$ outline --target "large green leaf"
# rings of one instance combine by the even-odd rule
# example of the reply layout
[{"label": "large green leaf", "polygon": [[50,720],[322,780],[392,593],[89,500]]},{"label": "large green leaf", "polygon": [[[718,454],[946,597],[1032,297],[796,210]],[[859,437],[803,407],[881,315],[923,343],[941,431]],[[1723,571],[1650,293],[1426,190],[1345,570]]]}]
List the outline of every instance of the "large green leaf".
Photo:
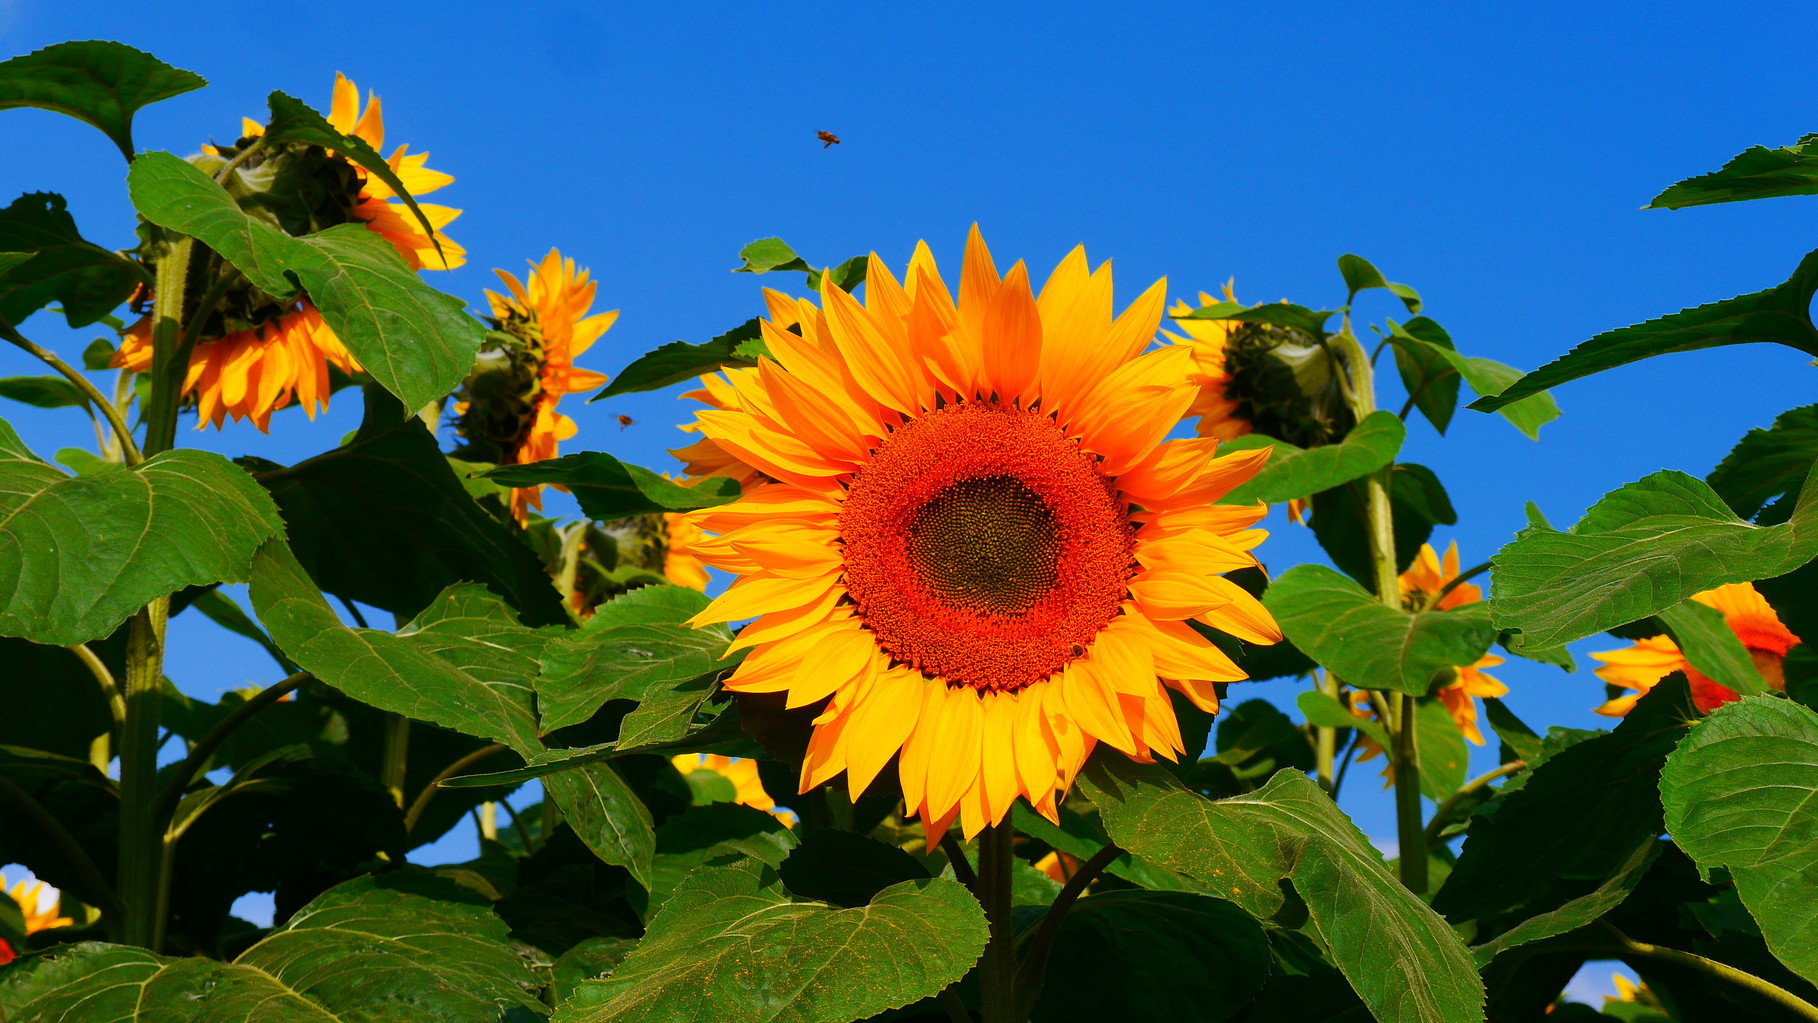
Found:
[{"label": "large green leaf", "polygon": [[1472,947],[1471,951],[1480,967],[1486,966],[1499,955],[1507,950],[1568,932],[1592,923],[1620,905],[1634,890],[1661,849],[1661,841],[1650,837],[1640,844],[1613,876],[1589,894],[1568,901],[1556,909],[1525,920],[1489,941]]},{"label": "large green leaf", "polygon": [[[1401,375],[1417,405],[1443,434],[1455,406],[1458,379],[1462,379],[1481,396],[1494,396],[1522,377],[1522,372],[1495,360],[1466,356],[1457,351],[1448,333],[1440,325],[1423,315],[1401,325],[1389,320],[1390,337]],[[1498,413],[1532,439],[1538,439],[1539,428],[1561,415],[1552,395],[1542,390],[1498,409]]]},{"label": "large green leaf", "polygon": [[1766,692],[1767,686],[1750,653],[1727,623],[1722,612],[1696,601],[1688,600],[1660,612],[1659,620],[1667,627],[1691,666],[1717,682],[1743,695]]},{"label": "large green leaf", "polygon": [[983,911],[961,884],[948,878],[911,881],[889,886],[863,908],[843,908],[791,900],[770,867],[749,860],[730,866],[700,868],[658,911],[640,943],[605,979],[585,982],[554,1016],[555,1023],[691,1019],[731,1023],[843,1023],[931,997],[966,974],[983,951],[987,935]]},{"label": "large green leaf", "polygon": [[[582,627],[551,643],[544,651],[537,691],[543,732],[548,732],[587,720],[609,700],[645,700],[647,693],[677,686],[736,664],[737,660],[722,660],[732,636],[723,625],[696,630],[684,623],[710,603],[706,596],[686,587],[654,586],[636,589],[599,607],[594,616]],[[678,732],[648,741],[666,741],[680,736]]]},{"label": "large green leaf", "polygon": [[27,193],[0,211],[0,254],[26,256],[25,260],[7,259],[0,263],[0,320],[16,325],[49,303],[59,303],[71,328],[92,324],[124,302],[147,276],[137,264],[80,236],[63,196],[53,193]]},{"label": "large green leaf", "polygon": [[[1442,483],[1428,467],[1411,463],[1399,463],[1389,468],[1389,491],[1394,530],[1397,572],[1407,570],[1429,539],[1435,526],[1455,524],[1457,517]],[[1338,568],[1371,589],[1375,584],[1365,486],[1361,480],[1348,484],[1313,495],[1311,527],[1318,542]]]},{"label": "large green leaf", "polygon": [[418,613],[447,586],[464,581],[481,583],[507,598],[530,625],[566,624],[567,614],[541,560],[516,531],[473,501],[420,419],[403,417],[395,402],[375,388],[369,388],[367,413],[360,432],[345,445],[290,467],[258,472],[286,520],[291,547],[317,584],[329,592],[406,617]]},{"label": "large green leaf", "polygon": [[710,373],[726,366],[755,366],[762,344],[758,319],[755,318],[702,344],[691,344],[679,340],[664,345],[635,360],[589,401],[601,400],[623,394],[654,390]]},{"label": "large green leaf", "polygon": [[1221,447],[1221,453],[1264,447],[1275,449],[1268,462],[1257,475],[1220,500],[1228,504],[1249,504],[1259,500],[1275,504],[1309,496],[1372,473],[1391,463],[1405,438],[1405,426],[1392,412],[1378,411],[1360,421],[1339,444],[1302,449],[1283,441],[1254,434],[1241,437]]},{"label": "large green leaf", "polygon": [[1774,288],[1692,308],[1641,323],[1601,333],[1575,347],[1565,355],[1523,377],[1495,396],[1481,398],[1469,407],[1482,411],[1494,411],[1519,399],[1563,383],[1652,356],[1736,344],[1772,341],[1818,356],[1818,331],[1810,320],[1810,305],[1818,286],[1818,250],[1806,255],[1790,279]]},{"label": "large green leaf", "polygon": [[1682,676],[1674,674],[1644,697],[1613,732],[1584,739],[1552,753],[1517,786],[1512,783],[1473,817],[1457,865],[1433,900],[1433,907],[1455,921],[1500,919],[1520,911],[1519,919],[1549,911],[1616,874],[1638,843],[1662,832],[1662,813],[1656,787],[1664,760],[1697,714]]},{"label": "large green leaf", "polygon": [[702,864],[724,864],[748,857],[774,868],[781,866],[799,840],[791,828],[771,813],[731,802],[692,807],[669,819],[656,829],[655,855],[652,862],[649,908],[655,910]]},{"label": "large green leaf", "polygon": [[1779,415],[1768,429],[1751,429],[1707,477],[1706,481],[1739,517],[1753,518],[1770,502],[1786,494],[1796,493],[1818,455],[1818,403],[1793,409]]},{"label": "large green leaf", "polygon": [[509,608],[483,588],[469,584],[453,587],[397,634],[371,629],[353,629],[342,623],[280,539],[267,542],[253,558],[250,595],[255,610],[276,644],[305,671],[354,698],[375,707],[503,743],[527,756],[542,749],[537,737],[532,682],[546,636],[519,624]]},{"label": "large green leaf", "polygon": [[1657,614],[1696,594],[1723,584],[1769,578],[1792,571],[1818,555],[1818,473],[1807,479],[1796,508],[1788,522],[1764,528],[1739,519],[1708,485],[1683,473],[1663,470],[1602,497],[1569,532],[1532,524],[1493,557],[1492,618],[1499,628],[1521,630],[1522,645],[1552,647]]},{"label": "large green leaf", "polygon": [[462,301],[425,285],[386,240],[361,224],[342,224],[300,239],[243,213],[231,196],[205,173],[172,154],[151,151],[136,160],[128,176],[129,192],[138,211],[155,224],[195,237],[217,251],[262,290],[283,298],[305,290],[327,324],[372,377],[413,411],[455,390],[468,375],[484,333],[483,326],[466,313]]},{"label": "large green leaf", "polygon": [[1285,906],[1284,880],[1307,906],[1309,930],[1322,940],[1332,960],[1381,1023],[1465,1023],[1483,1018],[1483,988],[1469,954],[1448,925],[1392,876],[1377,851],[1313,781],[1297,771],[1282,771],[1256,792],[1212,802],[1180,786],[1162,769],[1102,755],[1091,760],[1081,782],[1099,810],[1114,842],[1195,882],[1203,893],[1233,902],[1258,919],[1268,919]]},{"label": "large green leaf", "polygon": [[230,964],[202,958],[167,959],[139,949],[93,943],[66,946],[27,960],[0,976],[0,1011],[10,1023],[343,1023],[398,1020],[493,1020],[542,1008],[532,993],[539,979],[508,942],[508,930],[485,901],[450,882],[413,871],[356,879],[327,891]]},{"label": "large green leaf", "polygon": [[654,821],[649,811],[612,763],[590,762],[543,776],[543,784],[553,800],[562,808],[571,827],[593,853],[608,864],[625,867],[639,883],[649,889],[655,845]]},{"label": "large green leaf", "polygon": [[737,482],[723,477],[710,477],[691,487],[683,487],[650,470],[624,462],[602,452],[587,451],[523,465],[503,466],[484,472],[483,477],[514,488],[553,483],[570,489],[588,517],[602,521],[649,513],[685,511],[727,504],[740,496]]},{"label": "large green leaf", "polygon": [[1244,1011],[1268,977],[1271,957],[1264,931],[1255,919],[1231,903],[1196,893],[1112,889],[1078,901],[1067,915],[1053,947],[1039,1001],[1031,1017],[1038,1023],[1101,1023],[1113,1019],[1225,1021]]},{"label": "large green leaf", "polygon": [[1799,975],[1818,984],[1818,845],[1813,839],[1818,833],[1818,714],[1792,701],[1758,695],[1719,708],[1689,733],[1672,754],[1660,779],[1660,793],[1666,809],[1666,829],[1704,871],[1725,867],[1775,956]]},{"label": "large green leaf", "polygon": [[263,138],[266,145],[297,143],[318,146],[338,153],[381,180],[404,202],[440,255],[441,247],[435,228],[385,158],[360,136],[340,132],[314,109],[281,91],[274,91],[267,99],[272,118],[265,128]]},{"label": "large green leaf", "polygon": [[171,66],[146,53],[117,41],[90,40],[59,43],[0,63],[0,108],[32,107],[60,112],[86,122],[106,133],[129,161],[134,158],[131,128],[134,113],[147,105],[203,87],[208,82],[197,74]]},{"label": "large green leaf", "polygon": [[1497,637],[1481,604],[1470,604],[1451,611],[1432,610],[1413,613],[1384,605],[1352,580],[1324,566],[1305,564],[1294,567],[1270,584],[1264,602],[1294,645],[1354,686],[1426,695],[1436,675],[1446,669],[1473,664]]},{"label": "large green leaf", "polygon": [[1771,149],[1763,146],[1753,146],[1734,157],[1718,170],[1683,180],[1667,188],[1648,204],[1647,209],[1676,209],[1706,204],[1798,195],[1818,194],[1818,134],[1807,134],[1793,145]]},{"label": "large green leaf", "polygon": [[63,646],[104,637],[147,602],[189,585],[246,580],[251,557],[262,542],[283,530],[274,507],[248,475],[216,454],[190,450],[164,452],[138,466],[69,477],[33,456],[7,424],[0,420],[0,595],[0,634]]}]

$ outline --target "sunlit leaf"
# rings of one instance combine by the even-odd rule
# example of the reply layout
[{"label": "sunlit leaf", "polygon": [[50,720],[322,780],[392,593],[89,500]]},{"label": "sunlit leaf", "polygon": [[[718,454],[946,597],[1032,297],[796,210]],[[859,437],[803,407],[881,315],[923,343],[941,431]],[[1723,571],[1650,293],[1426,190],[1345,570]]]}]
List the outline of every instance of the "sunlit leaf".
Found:
[{"label": "sunlit leaf", "polygon": [[549,483],[569,488],[588,517],[601,521],[655,512],[692,510],[724,504],[737,499],[740,489],[735,481],[722,477],[710,477],[691,487],[683,487],[650,470],[623,462],[603,452],[587,451],[538,462],[496,468],[485,473],[484,478],[517,488]]},{"label": "sunlit leaf", "polygon": [[1774,955],[1799,975],[1818,984],[1818,917],[1812,910],[1818,899],[1818,797],[1818,714],[1789,700],[1759,695],[1720,707],[1689,733],[1669,759],[1659,782],[1666,809],[1665,826],[1678,844],[1706,871],[1726,867]]},{"label": "sunlit leaf", "polygon": [[118,42],[90,40],[58,43],[0,63],[0,109],[30,107],[55,111],[80,119],[104,132],[129,160],[133,159],[132,120],[137,109],[203,87],[208,82],[197,74],[171,66],[142,51]]},{"label": "sunlit leaf", "polygon": [[1808,478],[1791,519],[1777,526],[1758,526],[1740,520],[1707,484],[1680,472],[1662,471],[1606,495],[1568,532],[1530,525],[1491,559],[1494,565],[1491,612],[1497,627],[1521,630],[1523,643],[1551,647],[1657,614],[1695,594],[1724,584],[1770,578],[1788,573],[1818,555],[1818,473]]},{"label": "sunlit leaf", "polygon": [[27,193],[0,211],[0,281],[0,319],[15,326],[49,303],[59,304],[70,327],[79,328],[96,322],[128,299],[147,274],[130,260],[82,238],[62,196],[53,193]]},{"label": "sunlit leaf", "polygon": [[601,400],[623,394],[654,390],[711,373],[726,366],[756,365],[756,359],[744,354],[747,344],[761,344],[758,322],[755,318],[702,344],[692,344],[682,341],[671,342],[635,360],[589,401]]},{"label": "sunlit leaf", "polygon": [[1438,672],[1476,662],[1496,636],[1481,605],[1466,605],[1454,610],[1411,613],[1384,605],[1352,580],[1321,565],[1298,565],[1274,581],[1264,597],[1268,608],[1297,647],[1354,686],[1425,695]]},{"label": "sunlit leaf", "polygon": [[1818,331],[1810,320],[1810,306],[1818,285],[1818,250],[1806,256],[1788,281],[1767,290],[1707,304],[1637,324],[1601,333],[1575,347],[1570,352],[1520,379],[1496,395],[1479,399],[1469,407],[1481,411],[1494,411],[1524,397],[1575,379],[1654,356],[1735,344],[1775,342],[1818,356]]},{"label": "sunlit leaf", "polygon": [[1770,502],[1783,495],[1797,492],[1818,455],[1818,403],[1793,409],[1779,415],[1770,427],[1749,430],[1705,480],[1739,517],[1753,518]]},{"label": "sunlit leaf", "polygon": [[1768,688],[1748,650],[1727,623],[1722,612],[1696,601],[1688,600],[1660,612],[1659,619],[1668,629],[1691,666],[1718,683],[1744,696],[1764,692]]},{"label": "sunlit leaf", "polygon": [[985,948],[986,928],[983,910],[959,882],[943,879],[903,882],[885,889],[864,908],[843,908],[791,900],[769,867],[749,859],[736,865],[698,870],[665,902],[637,947],[605,979],[583,983],[553,1017],[553,1023],[690,1019],[735,1023],[835,1023],[864,1018],[932,996],[967,973]]},{"label": "sunlit leaf", "polygon": [[[1522,371],[1493,360],[1459,354],[1447,332],[1438,324],[1423,315],[1401,325],[1390,320],[1390,340],[1405,384],[1421,409],[1442,433],[1455,405],[1458,379],[1462,379],[1481,396],[1497,395],[1523,376]],[[1550,392],[1540,391],[1495,410],[1530,438],[1537,440],[1540,428],[1561,414]]]},{"label": "sunlit leaf", "polygon": [[0,377],[0,397],[45,409],[68,407],[88,407],[90,403],[85,393],[63,377],[42,376]]},{"label": "sunlit leaf", "polygon": [[283,528],[274,507],[250,476],[218,455],[192,450],[164,452],[131,469],[70,477],[30,454],[9,425],[0,420],[0,632],[48,644],[74,644],[105,636],[145,603],[189,585],[246,580],[253,551]]},{"label": "sunlit leaf", "polygon": [[280,297],[290,297],[301,287],[321,312],[326,323],[371,376],[413,411],[455,390],[467,376],[484,334],[483,326],[464,311],[464,302],[423,284],[387,240],[360,224],[341,224],[299,239],[246,215],[226,192],[202,171],[169,153],[151,152],[136,159],[127,181],[135,207],[151,222],[200,239],[245,274],[260,289]]},{"label": "sunlit leaf", "polygon": [[1257,919],[1268,919],[1281,909],[1286,898],[1280,882],[1286,881],[1307,907],[1310,931],[1323,941],[1334,963],[1381,1023],[1462,1023],[1483,1018],[1483,988],[1469,955],[1449,926],[1391,875],[1378,852],[1313,781],[1297,771],[1282,771],[1253,793],[1212,802],[1180,786],[1163,769],[1104,756],[1093,758],[1081,779],[1116,843],[1196,882],[1202,892],[1235,903]]},{"label": "sunlit leaf", "polygon": [[1304,498],[1377,471],[1392,462],[1406,436],[1405,426],[1392,412],[1378,411],[1364,418],[1338,444],[1302,449],[1283,441],[1254,434],[1241,437],[1220,447],[1220,454],[1267,446],[1274,449],[1269,460],[1257,475],[1220,500],[1226,504],[1249,504],[1259,500],[1277,504],[1296,498]]},{"label": "sunlit leaf", "polygon": [[1818,194],[1818,134],[1808,134],[1793,145],[1771,149],[1761,146],[1753,146],[1729,160],[1722,168],[1678,182],[1659,194],[1644,209],[1676,209],[1706,204],[1798,195]]},{"label": "sunlit leaf", "polygon": [[1410,314],[1419,314],[1422,303],[1419,294],[1410,286],[1387,281],[1376,267],[1363,258],[1350,253],[1339,257],[1338,266],[1347,286],[1348,292],[1346,304],[1350,305],[1358,292],[1368,289],[1379,288],[1388,290],[1403,302]]},{"label": "sunlit leaf", "polygon": [[1174,319],[1230,320],[1239,322],[1271,324],[1295,328],[1316,337],[1324,336],[1324,326],[1337,311],[1333,310],[1312,310],[1288,302],[1268,303],[1251,306],[1233,301],[1222,301],[1179,315],[1170,315]]},{"label": "sunlit leaf", "polygon": [[592,762],[543,775],[543,784],[553,800],[561,807],[570,826],[596,856],[610,864],[624,867],[639,884],[649,888],[655,845],[654,823],[649,811],[612,763]]},{"label": "sunlit leaf", "polygon": [[774,868],[779,867],[799,841],[793,831],[775,816],[752,807],[726,802],[691,808],[665,821],[657,830],[648,907],[656,911],[694,870],[705,864],[721,864],[748,857]]},{"label": "sunlit leaf", "polygon": [[[684,623],[708,605],[708,597],[687,587],[656,586],[636,589],[603,605],[584,626],[552,642],[542,653],[542,672],[536,683],[543,731],[548,732],[585,721],[609,700],[643,700],[654,689],[675,687],[737,664],[737,659],[721,660],[732,637],[724,625],[695,630]],[[687,724],[686,717],[662,734],[643,734],[650,730],[628,721],[642,741],[663,741],[680,737]]]}]

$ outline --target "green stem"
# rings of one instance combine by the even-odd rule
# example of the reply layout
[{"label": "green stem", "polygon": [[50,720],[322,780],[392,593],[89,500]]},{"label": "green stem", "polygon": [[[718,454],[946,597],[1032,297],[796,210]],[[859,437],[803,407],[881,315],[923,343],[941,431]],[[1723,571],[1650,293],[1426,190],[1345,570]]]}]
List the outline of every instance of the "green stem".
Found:
[{"label": "green stem", "polygon": [[86,644],[75,644],[67,648],[82,662],[96,680],[109,704],[116,729],[123,726],[126,718],[125,702],[118,685],[111,671]]},{"label": "green stem", "polygon": [[1518,759],[1509,762],[1468,782],[1438,805],[1424,833],[1424,843],[1429,849],[1440,842],[1443,831],[1450,822],[1450,818],[1462,801],[1478,793],[1495,781],[1513,774],[1527,767],[1526,761]]},{"label": "green stem", "polygon": [[121,447],[127,466],[139,464],[143,458],[130,429],[124,421],[118,409],[83,375],[70,366],[54,353],[32,342],[18,333],[10,324],[0,319],[0,336],[48,365],[79,389],[108,421]]},{"label": "green stem", "polygon": [[1395,698],[1400,705],[1397,727],[1392,736],[1395,747],[1393,752],[1395,795],[1400,873],[1403,884],[1417,895],[1425,895],[1428,888],[1428,858],[1421,809],[1420,772],[1417,739],[1416,697],[1408,694],[1396,694]]},{"label": "green stem", "polygon": [[159,791],[154,817],[162,827],[167,827],[183,794],[191,782],[231,734],[259,711],[298,689],[312,677],[308,672],[298,671],[280,682],[259,691],[224,716],[190,751],[184,760],[171,773]]},{"label": "green stem", "polygon": [[1013,826],[1006,823],[984,829],[978,840],[978,875],[975,893],[984,907],[990,939],[979,965],[981,1012],[984,1023],[1020,1023],[1017,1001],[1017,962],[1012,914]]},{"label": "green stem", "polygon": [[386,716],[380,776],[381,783],[401,810],[405,805],[405,781],[407,772],[410,719],[400,714],[387,712]]},{"label": "green stem", "polygon": [[151,948],[156,938],[157,889],[163,855],[162,828],[156,819],[157,787],[156,766],[162,696],[162,665],[168,598],[159,598],[135,614],[130,622],[126,658],[125,721],[120,738],[120,840],[118,887],[123,917],[119,931],[123,943]]},{"label": "green stem", "polygon": [[185,344],[184,319],[190,265],[195,243],[191,237],[179,237],[157,263],[156,268],[152,330],[153,350],[152,389],[146,410],[147,431],[144,449],[148,456],[173,447],[183,381],[186,375],[191,344]]},{"label": "green stem", "polygon": [[407,835],[412,831],[438,790],[441,782],[462,772],[481,760],[507,750],[503,744],[494,743],[482,747],[452,762],[428,782],[413,801],[404,819],[404,825]]},{"label": "green stem", "polygon": [[[1315,726],[1316,775],[1319,785],[1329,794],[1336,795],[1336,783],[1334,768],[1337,728],[1325,726]],[[1337,679],[1328,672],[1315,671],[1315,684],[1318,691],[1337,700],[1341,699],[1340,687]]]},{"label": "green stem", "polygon": [[1818,1007],[1766,980],[1719,962],[1691,953],[1634,940],[1606,921],[1599,920],[1597,924],[1614,938],[1622,953],[1679,965],[1749,990],[1789,1010],[1804,1019],[1818,1021]]},{"label": "green stem", "polygon": [[1072,905],[1101,873],[1125,851],[1113,843],[1102,848],[1089,859],[1069,878],[1045,913],[1027,945],[1022,962],[1017,971],[1016,986],[1019,1018],[1027,1018],[1039,998],[1045,976],[1046,964],[1061,926]]}]

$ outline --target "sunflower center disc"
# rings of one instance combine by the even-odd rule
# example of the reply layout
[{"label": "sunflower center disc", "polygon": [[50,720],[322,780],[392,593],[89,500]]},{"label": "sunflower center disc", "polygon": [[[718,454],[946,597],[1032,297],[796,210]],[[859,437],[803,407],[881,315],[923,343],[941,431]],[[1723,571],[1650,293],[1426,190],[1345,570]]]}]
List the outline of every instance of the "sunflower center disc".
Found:
[{"label": "sunflower center disc", "polygon": [[1082,653],[1120,608],[1133,570],[1133,537],[1125,506],[1095,463],[1045,415],[996,403],[962,402],[912,420],[892,433],[850,483],[840,522],[847,588],[867,626],[887,653],[933,677],[982,689],[1015,690],[1050,676]]}]

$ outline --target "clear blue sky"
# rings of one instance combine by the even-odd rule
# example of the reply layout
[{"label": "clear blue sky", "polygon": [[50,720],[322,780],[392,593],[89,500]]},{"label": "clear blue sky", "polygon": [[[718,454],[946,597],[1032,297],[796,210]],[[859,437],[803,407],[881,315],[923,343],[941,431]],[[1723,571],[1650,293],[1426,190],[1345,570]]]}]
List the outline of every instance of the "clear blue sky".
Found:
[{"label": "clear blue sky", "polygon": [[[210,78],[212,86],[145,111],[137,128],[140,146],[189,153],[211,136],[229,140],[275,87],[325,108],[335,70],[383,96],[389,147],[406,142],[459,180],[433,198],[467,211],[448,231],[470,251],[470,265],[435,282],[477,304],[495,266],[517,269],[555,244],[595,271],[602,306],[624,312],[584,363],[610,374],[658,343],[704,339],[761,312],[757,278],[726,273],[745,241],[778,234],[817,264],[873,249],[900,266],[919,237],[954,266],[968,225],[978,220],[1001,263],[1024,257],[1041,274],[1077,242],[1115,264],[1121,302],[1163,274],[1178,298],[1236,277],[1240,297],[1333,304],[1344,299],[1333,259],[1351,250],[1420,290],[1462,350],[1531,369],[1599,330],[1779,283],[1818,236],[1818,201],[1791,199],[1677,212],[1637,211],[1659,189],[1754,144],[1783,145],[1818,127],[1810,86],[1811,14],[1808,4],[1645,5],[1255,4],[576,5],[441,3],[287,5],[280,17],[237,3],[64,3],[0,0],[0,50],[12,55],[67,38],[117,37]],[[1743,432],[1818,394],[1818,374],[1789,349],[1758,346],[1658,359],[1557,390],[1565,414],[1533,444],[1498,419],[1461,410],[1447,439],[1417,423],[1403,455],[1439,471],[1462,518],[1451,531],[1472,564],[1512,537],[1531,498],[1561,525],[1613,487],[1665,466],[1703,475]],[[118,156],[97,132],[47,113],[0,112],[0,191],[61,190],[88,236],[124,247],[132,229]],[[567,407],[583,430],[575,442],[661,468],[686,412],[664,394]],[[331,445],[357,421],[358,402],[345,395],[312,427],[293,411],[278,415],[270,439],[242,424],[181,442],[292,462]],[[1601,689],[1589,675],[1517,663],[1498,673],[1514,689],[1508,702],[1531,723],[1594,726]],[[171,674],[196,694],[273,679],[273,670],[244,642],[181,627]],[[89,440],[79,418],[12,408],[2,411],[41,452]],[[1281,524],[1261,554],[1274,571],[1320,555],[1306,532]],[[1345,802],[1369,833],[1390,836],[1388,803],[1360,784]],[[85,340],[40,315],[26,333],[75,357]],[[0,352],[0,374],[37,372],[12,351]],[[1400,315],[1391,299],[1365,298],[1363,316]],[[1255,690],[1286,701],[1293,692],[1278,682]],[[819,128],[845,140],[823,151]]]}]

